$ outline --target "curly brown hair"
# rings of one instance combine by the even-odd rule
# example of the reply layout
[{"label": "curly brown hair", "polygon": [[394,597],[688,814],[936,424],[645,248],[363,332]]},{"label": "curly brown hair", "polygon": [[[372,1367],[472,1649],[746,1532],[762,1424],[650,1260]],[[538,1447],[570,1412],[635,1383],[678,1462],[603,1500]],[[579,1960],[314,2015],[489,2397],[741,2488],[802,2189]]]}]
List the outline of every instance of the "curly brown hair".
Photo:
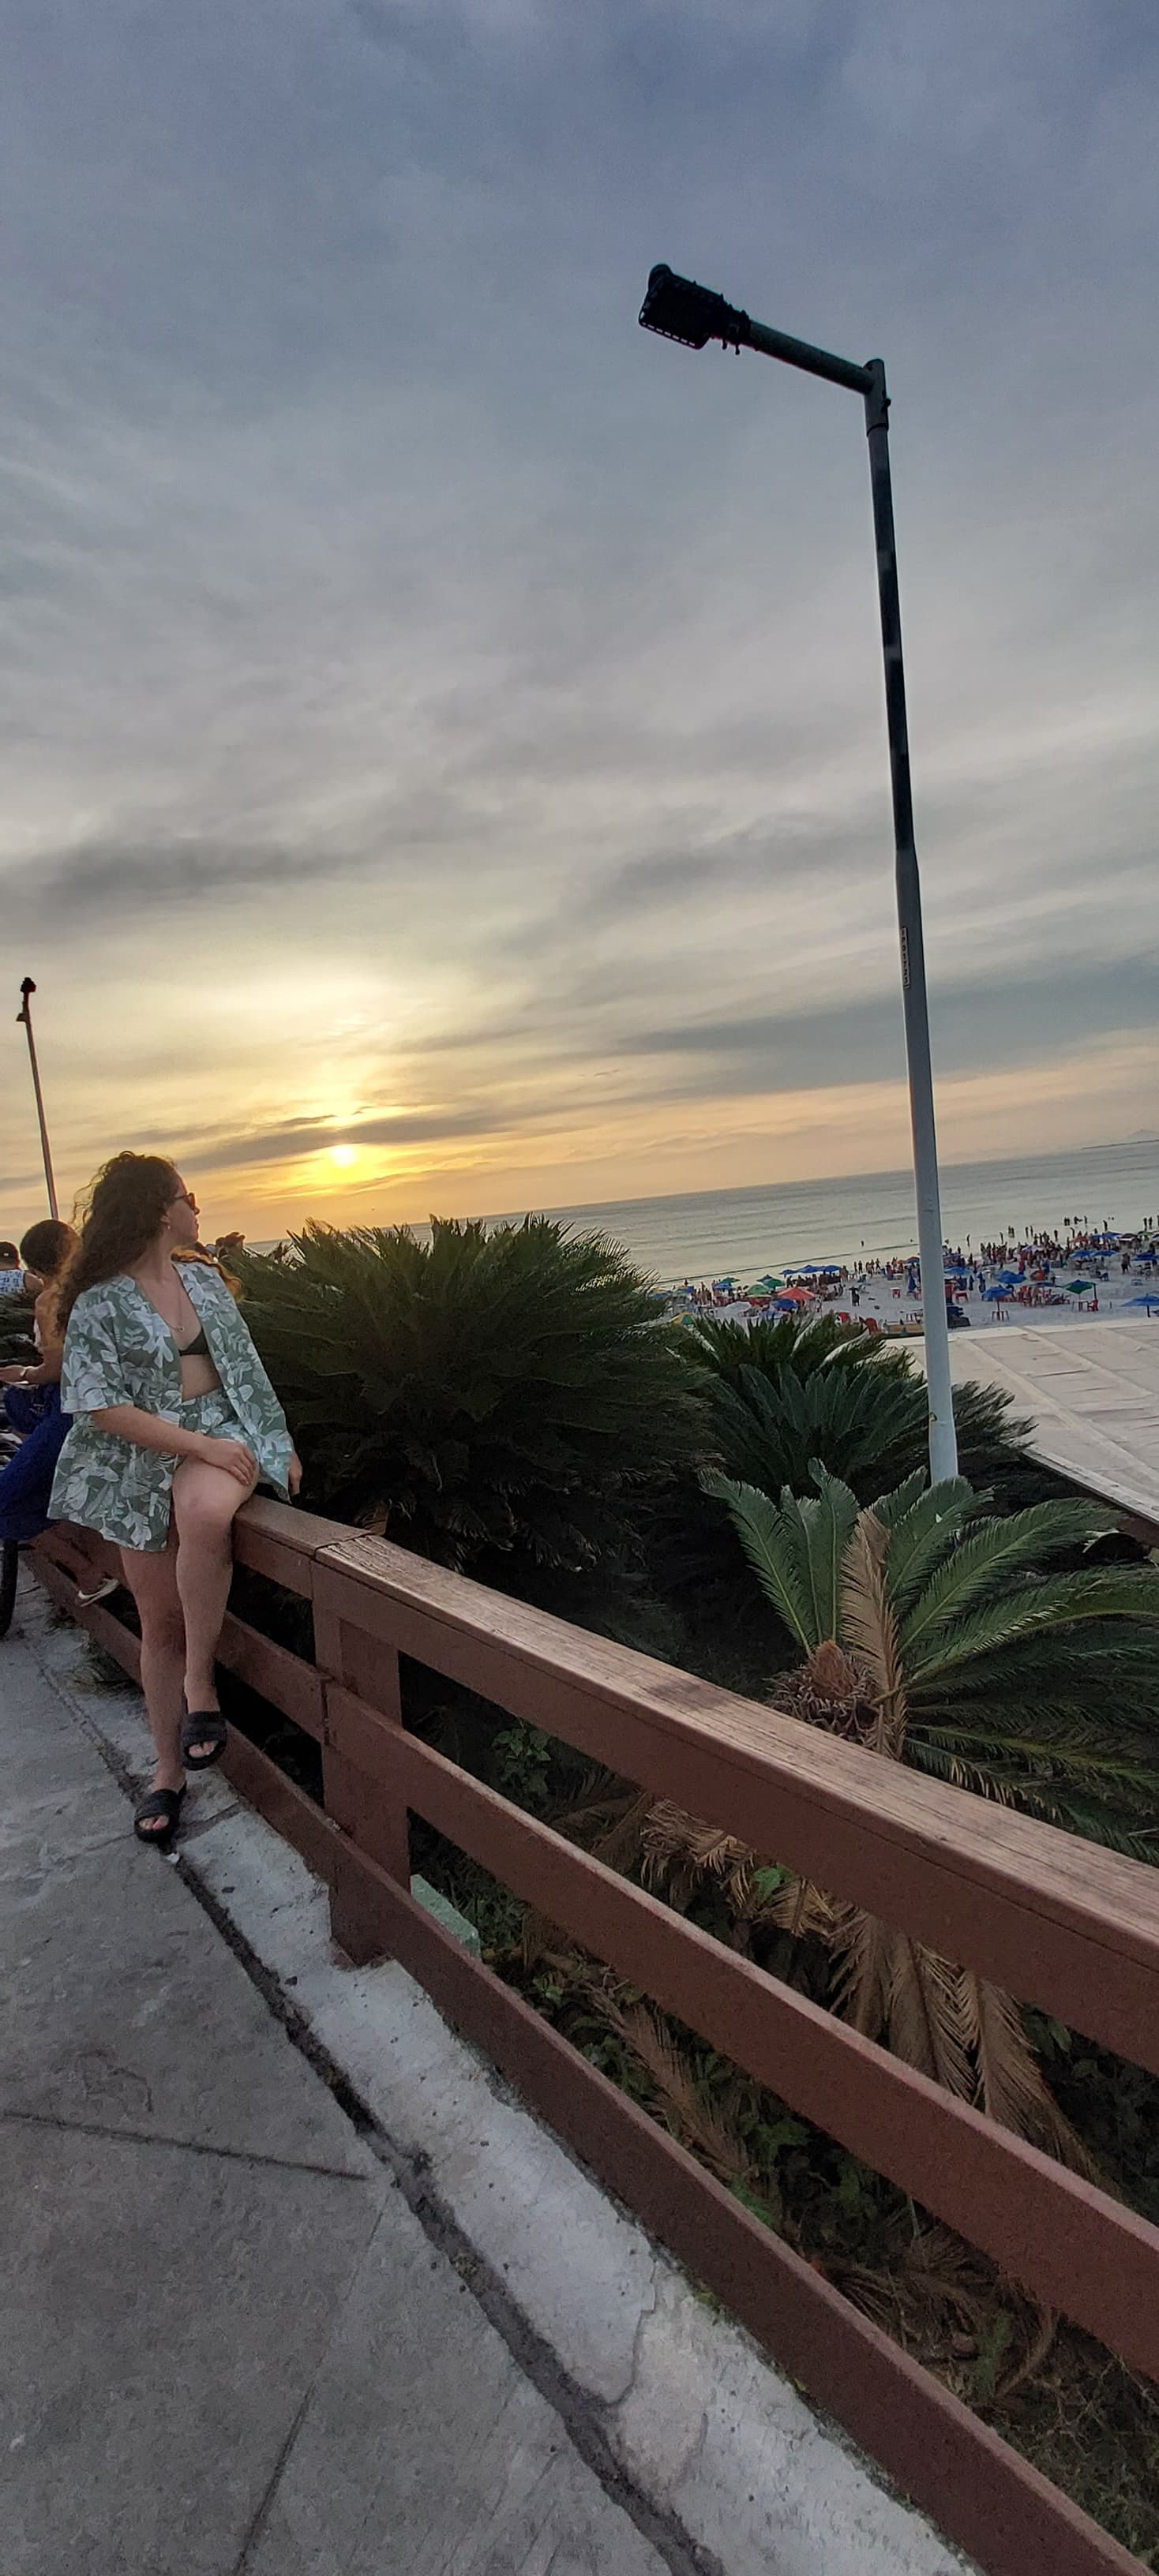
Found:
[{"label": "curly brown hair", "polygon": [[181,1182],[173,1164],[164,1158],[125,1150],[108,1159],[93,1182],[79,1243],[62,1281],[58,1307],[59,1330],[64,1331],[76,1299],[86,1288],[112,1278],[135,1262],[158,1234],[166,1211],[180,1192]]}]

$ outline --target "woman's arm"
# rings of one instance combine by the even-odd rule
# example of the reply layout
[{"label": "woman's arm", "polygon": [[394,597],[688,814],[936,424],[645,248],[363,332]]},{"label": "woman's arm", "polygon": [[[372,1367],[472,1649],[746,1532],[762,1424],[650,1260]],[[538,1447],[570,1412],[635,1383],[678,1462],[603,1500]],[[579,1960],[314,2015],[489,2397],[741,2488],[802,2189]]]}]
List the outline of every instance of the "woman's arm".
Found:
[{"label": "woman's arm", "polygon": [[32,1390],[60,1381],[63,1350],[59,1347],[35,1363],[7,1365],[0,1370],[0,1384],[15,1386]]},{"label": "woman's arm", "polygon": [[249,1489],[257,1464],[250,1451],[239,1442],[189,1430],[129,1403],[90,1411],[86,1417],[98,1428],[135,1445],[168,1457],[195,1459],[230,1473]]},{"label": "woman's arm", "polygon": [[42,1288],[35,1301],[33,1330],[40,1357],[11,1374],[4,1372],[5,1382],[20,1385],[30,1391],[59,1383],[62,1371],[64,1343],[56,1327],[55,1316],[58,1286],[50,1281]]},{"label": "woman's arm", "polygon": [[[245,1318],[231,1289],[218,1271],[212,1267],[200,1274],[198,1298],[194,1301],[200,1312],[204,1289],[216,1296],[232,1359],[243,1366],[247,1375],[247,1392],[252,1407],[256,1405],[260,1437],[271,1437],[288,1450],[284,1485],[292,1499],[298,1495],[303,1479],[303,1467],[290,1438],[284,1410],[257,1350]],[[280,1476],[271,1480],[282,1483]]]}]

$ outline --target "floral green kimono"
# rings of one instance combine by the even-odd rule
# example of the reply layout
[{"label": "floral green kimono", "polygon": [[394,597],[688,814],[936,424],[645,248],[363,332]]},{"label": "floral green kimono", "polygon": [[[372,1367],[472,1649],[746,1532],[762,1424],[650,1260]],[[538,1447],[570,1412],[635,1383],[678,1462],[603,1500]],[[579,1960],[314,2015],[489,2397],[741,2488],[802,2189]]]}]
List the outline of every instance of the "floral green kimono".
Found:
[{"label": "floral green kimono", "polygon": [[221,1391],[182,1403],[180,1355],[170,1327],[133,1279],[124,1273],[80,1293],[66,1332],[61,1389],[62,1410],[74,1417],[57,1465],[50,1503],[51,1517],[91,1528],[118,1545],[147,1552],[164,1550],[169,1534],[171,1485],[178,1458],[146,1449],[98,1427],[87,1416],[104,1409],[133,1404],[167,1421],[192,1423],[219,1436],[242,1437],[258,1461],[259,1476],[287,1497],[291,1441],[284,1415],[230,1290],[217,1272],[195,1261],[180,1264],[180,1278],[203,1326],[209,1352],[221,1382]]}]

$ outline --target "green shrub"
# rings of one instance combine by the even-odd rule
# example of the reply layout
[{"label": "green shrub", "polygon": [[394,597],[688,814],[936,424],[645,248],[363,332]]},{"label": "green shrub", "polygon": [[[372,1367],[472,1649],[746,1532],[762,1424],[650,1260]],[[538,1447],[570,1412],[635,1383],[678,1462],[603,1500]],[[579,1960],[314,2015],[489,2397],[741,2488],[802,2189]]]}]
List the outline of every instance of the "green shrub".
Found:
[{"label": "green shrub", "polygon": [[488,1560],[579,1572],[624,1542],[631,1490],[697,1454],[699,1409],[681,1329],[659,1319],[653,1288],[611,1241],[531,1218],[490,1230],[482,1223],[434,1220],[429,1246],[404,1229],[335,1229],[313,1223],[292,1239],[289,1259],[245,1255],[236,1265],[247,1320],[284,1405],[305,1466],[303,1498],[314,1510],[381,1527],[417,1551],[459,1569],[489,1572]]}]

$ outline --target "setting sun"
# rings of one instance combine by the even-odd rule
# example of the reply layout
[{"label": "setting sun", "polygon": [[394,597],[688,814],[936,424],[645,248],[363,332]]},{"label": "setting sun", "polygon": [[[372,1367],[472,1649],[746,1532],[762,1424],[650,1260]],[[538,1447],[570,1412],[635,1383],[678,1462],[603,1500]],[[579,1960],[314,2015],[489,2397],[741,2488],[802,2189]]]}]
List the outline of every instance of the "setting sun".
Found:
[{"label": "setting sun", "polygon": [[341,1143],[328,1149],[330,1161],[340,1169],[348,1169],[356,1162],[358,1148],[348,1143]]}]

